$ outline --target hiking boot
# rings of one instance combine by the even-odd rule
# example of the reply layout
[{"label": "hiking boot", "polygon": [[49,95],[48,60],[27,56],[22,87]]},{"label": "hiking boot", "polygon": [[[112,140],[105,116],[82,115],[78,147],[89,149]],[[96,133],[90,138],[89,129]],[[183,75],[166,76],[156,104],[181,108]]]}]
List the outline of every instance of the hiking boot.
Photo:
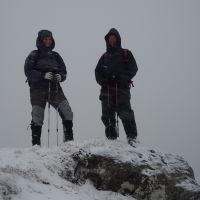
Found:
[{"label": "hiking boot", "polygon": [[40,140],[41,136],[41,132],[42,128],[41,126],[36,126],[38,125],[31,124],[32,136],[32,146],[37,145],[41,146],[41,141]]},{"label": "hiking boot", "polygon": [[133,147],[137,147],[137,146],[139,143],[139,141],[135,138],[127,138],[128,144],[132,146]]},{"label": "hiking boot", "polygon": [[115,127],[111,125],[110,125],[108,126],[107,126],[105,130],[105,134],[107,138],[113,140],[117,139],[117,135],[118,135],[116,131],[116,127]]},{"label": "hiking boot", "polygon": [[66,120],[64,121],[63,122],[63,130],[64,128],[63,142],[72,141],[73,141],[73,132],[72,128],[73,124],[71,120]]},{"label": "hiking boot", "polygon": [[64,133],[63,142],[73,141],[73,130],[71,129],[67,129],[69,130],[65,130]]}]

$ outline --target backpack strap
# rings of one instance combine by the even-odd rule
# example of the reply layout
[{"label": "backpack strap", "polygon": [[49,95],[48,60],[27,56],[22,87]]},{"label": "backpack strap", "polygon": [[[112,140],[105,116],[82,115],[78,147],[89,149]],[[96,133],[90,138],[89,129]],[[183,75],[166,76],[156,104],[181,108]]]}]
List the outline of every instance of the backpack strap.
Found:
[{"label": "backpack strap", "polygon": [[123,49],[123,58],[126,62],[128,59],[128,49]]},{"label": "backpack strap", "polygon": [[104,61],[105,57],[106,59],[107,53],[106,51],[105,54],[104,52],[102,56],[101,56]]}]

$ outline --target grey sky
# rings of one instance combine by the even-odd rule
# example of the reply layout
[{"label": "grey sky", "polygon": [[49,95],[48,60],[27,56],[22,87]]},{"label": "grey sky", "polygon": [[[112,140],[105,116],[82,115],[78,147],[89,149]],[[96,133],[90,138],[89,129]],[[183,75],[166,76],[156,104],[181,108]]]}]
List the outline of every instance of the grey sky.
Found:
[{"label": "grey sky", "polygon": [[[94,72],[98,59],[105,52],[105,45],[104,36],[110,28],[114,27],[118,29],[122,38],[122,46],[131,50],[135,56],[139,69],[138,73],[134,79],[135,86],[132,90],[132,105],[135,112],[139,135],[139,139],[143,146],[183,156],[194,169],[196,177],[200,183],[200,162],[199,155],[200,128],[199,124],[200,116],[200,94],[199,90],[200,80],[200,27],[199,23],[200,15],[200,0],[128,0],[124,1],[118,0],[86,0],[82,1],[74,0],[69,1],[63,0],[37,0],[33,1],[27,0],[0,0],[0,25],[1,33],[0,42],[1,68],[0,89],[1,93],[0,116],[0,147],[27,147],[31,145],[30,129],[26,130],[31,118],[30,114],[31,110],[29,99],[29,89],[24,75],[23,68],[25,59],[32,49],[36,49],[35,44],[37,33],[40,29],[48,29],[52,31],[56,42],[55,51],[59,52],[66,63],[68,74],[67,81],[61,84],[74,112],[74,131],[76,140],[83,140],[91,138],[104,138],[104,128],[100,120],[101,112],[101,106],[98,97],[100,88],[95,81]],[[55,111],[51,108],[51,138],[52,146],[55,145],[55,127],[56,119]],[[46,145],[47,131],[47,112],[42,136],[43,144]],[[125,140],[124,131],[120,123],[120,139]],[[62,137],[62,128],[60,123],[59,127],[60,141]]]}]

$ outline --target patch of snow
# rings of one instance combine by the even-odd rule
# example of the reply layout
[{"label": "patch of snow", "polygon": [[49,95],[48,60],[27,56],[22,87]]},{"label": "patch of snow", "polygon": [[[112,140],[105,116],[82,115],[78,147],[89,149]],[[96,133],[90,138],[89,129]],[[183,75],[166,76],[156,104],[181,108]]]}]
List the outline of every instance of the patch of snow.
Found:
[{"label": "patch of snow", "polygon": [[[90,182],[80,186],[72,183],[62,178],[59,173],[63,166],[61,160],[68,164],[68,167],[73,169],[73,160],[69,157],[83,147],[85,151],[96,152],[100,152],[102,147],[105,150],[103,143],[104,142],[95,141],[87,143],[70,142],[59,147],[53,147],[49,149],[45,148],[35,147],[20,149],[8,149],[4,148],[0,149],[0,200],[25,200],[29,199],[34,200],[73,200],[84,200],[82,199],[91,200],[133,200],[133,198],[109,191],[100,191],[95,189]],[[109,147],[109,144],[106,144],[107,149],[107,153],[111,150],[113,150],[113,147]],[[117,151],[117,146],[115,148]]]},{"label": "patch of snow", "polygon": [[191,191],[198,192],[200,191],[200,186],[195,184],[194,185],[194,180],[192,179],[187,178],[189,179],[185,180],[178,184],[176,184],[177,187],[181,187],[186,189],[187,190]]}]

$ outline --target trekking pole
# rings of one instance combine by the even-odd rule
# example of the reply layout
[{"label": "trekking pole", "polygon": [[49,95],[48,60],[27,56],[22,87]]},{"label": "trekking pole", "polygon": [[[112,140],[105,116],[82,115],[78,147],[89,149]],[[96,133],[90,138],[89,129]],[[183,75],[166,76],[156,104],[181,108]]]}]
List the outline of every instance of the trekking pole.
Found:
[{"label": "trekking pole", "polygon": [[50,131],[50,97],[51,87],[51,83],[49,80],[48,94],[48,147],[49,149],[49,145]]},{"label": "trekking pole", "polygon": [[[58,138],[59,140],[58,135],[59,137],[58,130],[58,107],[57,105],[56,112],[56,125],[57,139],[57,146],[59,145],[58,142]],[[58,86],[56,83],[56,100],[57,100]]]},{"label": "trekking pole", "polygon": [[[110,89],[109,85],[107,85],[107,89],[108,99],[107,98],[108,103],[108,107],[110,110]],[[109,126],[111,126],[111,120],[109,116]]]},{"label": "trekking pole", "polygon": [[119,119],[118,112],[118,106],[119,102],[118,95],[118,85],[116,81],[116,86],[115,90],[116,94],[116,103],[115,101],[116,105],[116,117],[117,115],[116,120],[116,127],[117,137],[119,137],[119,122],[118,117]]},{"label": "trekking pole", "polygon": [[112,124],[111,123],[111,116],[110,111],[111,113],[110,97],[110,88],[108,84],[107,86],[107,99],[108,113],[108,125],[106,127],[106,136],[109,140],[111,137],[111,132],[110,134]]},{"label": "trekking pole", "polygon": [[56,110],[56,125],[57,139],[57,147],[59,145],[58,142],[58,135],[59,137],[58,132],[58,107]]}]

